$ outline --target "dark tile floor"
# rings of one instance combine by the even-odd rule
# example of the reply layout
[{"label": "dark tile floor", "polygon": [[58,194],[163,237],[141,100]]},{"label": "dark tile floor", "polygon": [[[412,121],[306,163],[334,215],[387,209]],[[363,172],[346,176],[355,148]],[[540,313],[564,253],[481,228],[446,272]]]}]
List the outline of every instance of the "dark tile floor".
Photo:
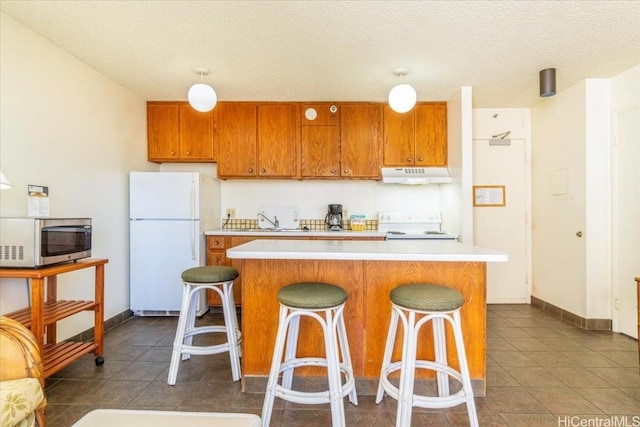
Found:
[{"label": "dark tile floor", "polygon": [[[553,426],[604,425],[640,426],[640,382],[637,341],[621,334],[581,330],[529,305],[489,305],[488,313],[487,395],[476,400],[480,422],[482,426]],[[50,427],[68,427],[92,409],[105,408],[254,413],[260,415],[264,393],[241,393],[239,383],[232,383],[228,355],[196,356],[181,365],[177,384],[171,388],[166,382],[177,318],[131,318],[105,334],[105,365],[95,367],[93,356],[87,356],[47,379],[45,392],[49,402],[48,417]],[[276,401],[271,426],[330,426],[331,419],[328,405],[297,405]],[[374,396],[360,396],[358,408],[345,402],[347,426],[393,426],[395,418],[395,402],[388,398],[379,405],[374,404]],[[465,406],[442,410],[414,409],[412,426],[468,426]],[[220,315],[207,313],[201,322],[219,322]]]}]

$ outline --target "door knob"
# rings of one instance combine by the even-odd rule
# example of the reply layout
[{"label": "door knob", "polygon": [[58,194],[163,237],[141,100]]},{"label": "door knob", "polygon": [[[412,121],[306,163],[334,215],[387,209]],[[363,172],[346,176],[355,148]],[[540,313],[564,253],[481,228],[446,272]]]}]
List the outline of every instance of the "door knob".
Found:
[{"label": "door knob", "polygon": [[576,232],[576,236],[578,237],[582,237],[583,233],[581,231],[577,231],[579,232]]}]

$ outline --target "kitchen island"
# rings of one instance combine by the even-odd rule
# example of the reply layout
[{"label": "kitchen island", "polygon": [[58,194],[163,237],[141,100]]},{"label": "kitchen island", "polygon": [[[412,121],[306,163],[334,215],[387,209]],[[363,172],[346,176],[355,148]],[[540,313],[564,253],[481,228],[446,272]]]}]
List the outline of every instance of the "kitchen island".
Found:
[{"label": "kitchen island", "polygon": [[[461,312],[467,357],[472,381],[478,397],[485,394],[486,362],[486,262],[507,262],[507,254],[453,241],[405,240],[387,241],[272,240],[260,239],[228,249],[226,257],[240,260],[239,268],[242,279],[243,386],[246,391],[253,391],[256,384],[265,384],[269,370],[278,321],[279,306],[277,295],[278,290],[287,284],[304,281],[321,281],[337,285],[347,290],[348,298],[344,313],[355,376],[361,382],[369,381],[365,389],[377,384],[391,311],[390,290],[403,283],[437,283],[458,289],[466,300]],[[298,347],[298,355],[321,355],[325,352],[320,327],[307,319],[303,319],[301,338]],[[431,328],[423,328],[417,357],[433,357]],[[296,369],[296,375],[314,376],[323,374],[319,368]],[[455,351],[449,351],[451,366],[458,366]],[[394,351],[394,359],[399,358],[402,349],[397,345]],[[430,377],[430,372],[418,372],[418,378]],[[447,337],[447,347],[454,349],[453,340]],[[376,393],[370,390],[364,394]]]}]

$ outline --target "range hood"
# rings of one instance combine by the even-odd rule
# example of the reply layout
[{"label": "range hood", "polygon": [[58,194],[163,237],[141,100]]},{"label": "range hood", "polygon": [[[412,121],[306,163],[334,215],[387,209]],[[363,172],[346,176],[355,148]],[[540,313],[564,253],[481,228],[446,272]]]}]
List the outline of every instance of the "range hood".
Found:
[{"label": "range hood", "polygon": [[451,183],[452,180],[446,167],[385,167],[381,169],[382,177],[382,183],[387,184],[411,184],[415,185],[426,184],[434,184]]}]

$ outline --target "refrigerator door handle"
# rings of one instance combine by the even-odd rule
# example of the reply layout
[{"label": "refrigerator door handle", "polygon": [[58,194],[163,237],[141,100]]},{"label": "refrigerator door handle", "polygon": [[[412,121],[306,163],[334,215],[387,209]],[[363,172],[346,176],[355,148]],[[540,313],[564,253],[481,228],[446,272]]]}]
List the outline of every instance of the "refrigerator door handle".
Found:
[{"label": "refrigerator door handle", "polygon": [[196,244],[198,243],[196,237],[196,223],[195,218],[196,212],[196,208],[195,203],[196,205],[195,197],[196,185],[192,177],[191,188],[191,196],[190,194],[191,200],[191,250],[192,260],[196,260]]}]

